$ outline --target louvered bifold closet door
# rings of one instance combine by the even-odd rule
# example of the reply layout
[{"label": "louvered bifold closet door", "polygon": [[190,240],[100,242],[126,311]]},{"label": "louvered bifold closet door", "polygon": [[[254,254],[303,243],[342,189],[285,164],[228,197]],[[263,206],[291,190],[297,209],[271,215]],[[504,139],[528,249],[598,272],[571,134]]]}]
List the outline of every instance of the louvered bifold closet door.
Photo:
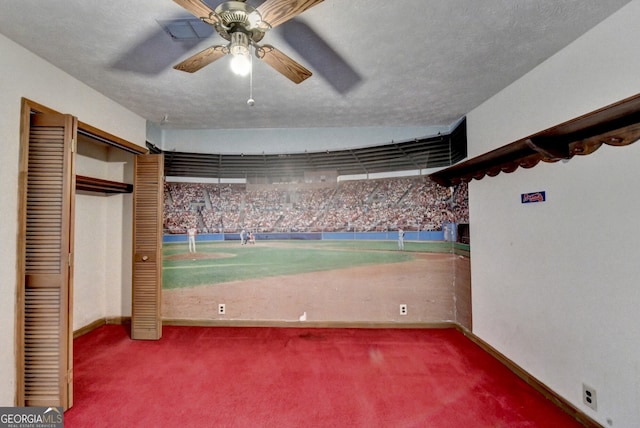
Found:
[{"label": "louvered bifold closet door", "polygon": [[162,226],[163,204],[163,155],[137,155],[135,159],[135,176],[133,197],[134,201],[134,225],[133,242],[134,246],[131,337],[135,339],[152,340],[160,339],[162,335],[161,300],[162,280]]},{"label": "louvered bifold closet door", "polygon": [[21,405],[32,406],[61,406],[66,409],[72,406],[72,349],[71,296],[73,232],[74,178],[72,144],[76,134],[77,122],[73,116],[56,114],[34,114],[31,118],[28,149],[23,148],[23,157],[27,157],[22,186],[27,194],[23,196],[24,221],[22,238],[24,273],[24,287],[21,291],[23,318],[19,322],[22,343],[18,348],[22,354],[19,359],[23,365],[18,390],[18,399]]}]

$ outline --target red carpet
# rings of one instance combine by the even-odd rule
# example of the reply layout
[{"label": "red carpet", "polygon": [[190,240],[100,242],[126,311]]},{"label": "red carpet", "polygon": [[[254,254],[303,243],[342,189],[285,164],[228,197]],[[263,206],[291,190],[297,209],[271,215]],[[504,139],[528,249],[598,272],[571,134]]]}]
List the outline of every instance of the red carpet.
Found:
[{"label": "red carpet", "polygon": [[164,327],[162,341],[131,341],[124,326],[108,325],[76,339],[74,347],[74,407],[65,413],[65,427],[417,427],[571,427],[580,425],[461,334],[453,329],[431,330]]}]

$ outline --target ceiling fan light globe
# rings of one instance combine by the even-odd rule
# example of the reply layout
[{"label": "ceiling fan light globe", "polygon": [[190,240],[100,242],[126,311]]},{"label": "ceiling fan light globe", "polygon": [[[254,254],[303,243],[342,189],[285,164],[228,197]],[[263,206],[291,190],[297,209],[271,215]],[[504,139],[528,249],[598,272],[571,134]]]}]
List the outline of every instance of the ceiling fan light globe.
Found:
[{"label": "ceiling fan light globe", "polygon": [[250,73],[251,67],[251,60],[249,55],[233,55],[230,62],[231,70],[236,74],[241,76],[245,76]]},{"label": "ceiling fan light globe", "polygon": [[249,40],[248,35],[240,31],[237,31],[231,34],[231,41],[229,46],[229,50],[231,54],[235,56],[242,55],[249,55]]}]

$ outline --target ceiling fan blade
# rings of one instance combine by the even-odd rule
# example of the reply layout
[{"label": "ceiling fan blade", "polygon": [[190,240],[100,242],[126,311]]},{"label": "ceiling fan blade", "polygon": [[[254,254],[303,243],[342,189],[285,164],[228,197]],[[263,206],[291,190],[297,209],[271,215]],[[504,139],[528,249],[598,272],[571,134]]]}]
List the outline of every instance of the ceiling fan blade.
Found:
[{"label": "ceiling fan blade", "polygon": [[192,56],[173,67],[174,69],[192,73],[199,70],[220,58],[228,53],[228,48],[225,46],[218,46],[220,45],[210,47]]},{"label": "ceiling fan blade", "polygon": [[256,55],[276,70],[295,83],[298,84],[310,77],[312,73],[304,67],[277,49],[270,45],[263,45],[256,49]]},{"label": "ceiling fan blade", "polygon": [[174,2],[178,4],[184,8],[198,18],[205,20],[209,23],[213,24],[213,23],[218,21],[218,17],[214,14],[212,9],[200,0],[174,0]]},{"label": "ceiling fan blade", "polygon": [[267,23],[273,28],[291,19],[308,9],[322,2],[324,0],[268,0],[256,8],[260,14],[263,21]]}]

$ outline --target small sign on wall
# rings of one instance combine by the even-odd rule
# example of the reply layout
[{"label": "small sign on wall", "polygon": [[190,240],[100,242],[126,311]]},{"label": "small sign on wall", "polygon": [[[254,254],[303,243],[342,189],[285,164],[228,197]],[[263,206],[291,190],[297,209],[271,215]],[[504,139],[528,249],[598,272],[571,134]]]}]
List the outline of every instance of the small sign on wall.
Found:
[{"label": "small sign on wall", "polygon": [[546,200],[546,192],[544,191],[541,191],[537,192],[525,193],[521,194],[521,203],[530,203],[545,202]]}]

